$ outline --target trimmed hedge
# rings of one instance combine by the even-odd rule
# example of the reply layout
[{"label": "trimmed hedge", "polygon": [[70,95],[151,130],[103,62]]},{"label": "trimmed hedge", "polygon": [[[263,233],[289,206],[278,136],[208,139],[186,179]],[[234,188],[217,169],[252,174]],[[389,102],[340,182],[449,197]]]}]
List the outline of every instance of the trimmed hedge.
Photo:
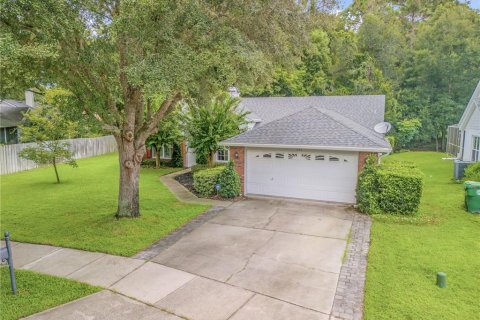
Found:
[{"label": "trimmed hedge", "polygon": [[[206,164],[197,164],[193,166],[192,165],[191,170],[192,174],[194,174],[199,171],[209,169],[213,168],[212,167],[211,167]],[[225,164],[223,163],[214,163],[213,167],[214,168],[219,167],[225,167]]]},{"label": "trimmed hedge", "polygon": [[[156,166],[156,162],[155,158],[150,158],[152,159],[146,159],[142,160],[141,165],[141,167],[150,168],[155,168]],[[171,162],[170,160],[162,159],[160,161],[160,166],[163,167],[175,167]]]},{"label": "trimmed hedge", "polygon": [[480,182],[480,162],[479,162],[472,164],[468,165],[464,172],[464,180],[469,181],[475,181]]},{"label": "trimmed hedge", "polygon": [[418,210],[420,203],[423,187],[423,174],[413,163],[392,161],[381,165],[376,165],[374,158],[369,158],[364,169],[359,177],[359,182],[357,188],[357,198],[359,210],[362,212],[372,214],[383,213],[405,215],[415,214]]},{"label": "trimmed hedge", "polygon": [[218,181],[217,181],[220,186],[219,195],[225,198],[233,198],[239,195],[241,190],[241,182],[240,177],[236,171],[235,171],[233,162],[229,161],[227,165],[223,171],[222,171],[218,177]]},{"label": "trimmed hedge", "polygon": [[198,171],[193,174],[193,181],[194,179],[193,185],[194,189],[202,196],[206,197],[214,195],[216,193],[215,186],[218,180],[220,173],[224,170],[224,166],[215,167]]}]

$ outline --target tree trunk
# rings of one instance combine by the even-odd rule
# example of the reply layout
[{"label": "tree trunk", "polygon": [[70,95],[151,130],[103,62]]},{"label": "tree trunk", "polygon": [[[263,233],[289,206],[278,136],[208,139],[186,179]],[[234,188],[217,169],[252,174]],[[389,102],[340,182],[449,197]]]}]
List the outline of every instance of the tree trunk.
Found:
[{"label": "tree trunk", "polygon": [[60,181],[58,172],[56,164],[56,160],[54,156],[52,163],[53,163],[53,165],[56,176],[57,183],[60,184]]},{"label": "tree trunk", "polygon": [[126,217],[140,217],[139,200],[139,182],[140,164],[145,152],[145,147],[135,148],[135,142],[120,136],[116,137],[119,155],[119,159],[120,175],[119,184],[118,207],[116,215],[117,218]]},{"label": "tree trunk", "polygon": [[156,158],[155,156],[156,162],[156,168],[159,169],[160,167],[160,157],[161,147],[156,146],[155,148],[156,150]]},{"label": "tree trunk", "polygon": [[213,167],[214,161],[213,162],[214,156],[214,152],[212,152],[210,151],[208,155],[208,158],[207,163],[209,167]]}]

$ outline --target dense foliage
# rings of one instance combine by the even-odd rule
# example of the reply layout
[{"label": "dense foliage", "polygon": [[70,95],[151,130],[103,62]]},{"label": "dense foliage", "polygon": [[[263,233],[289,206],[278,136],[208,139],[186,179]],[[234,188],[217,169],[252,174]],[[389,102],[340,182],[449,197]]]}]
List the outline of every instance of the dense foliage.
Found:
[{"label": "dense foliage", "polygon": [[217,192],[215,186],[217,184],[218,178],[221,173],[224,169],[225,168],[222,166],[210,168],[198,171],[192,175],[194,181],[193,186],[196,192],[198,192],[201,196],[208,197],[213,195]]},{"label": "dense foliage", "polygon": [[184,120],[188,134],[188,139],[191,147],[194,148],[196,153],[199,158],[206,157],[208,165],[213,166],[215,153],[219,147],[219,142],[240,133],[242,126],[247,123],[245,117],[246,113],[238,109],[239,100],[225,95],[221,95],[214,98],[208,103],[198,105],[193,102],[189,104],[188,110],[185,114]]},{"label": "dense foliage", "polygon": [[236,171],[234,167],[233,161],[229,161],[227,165],[223,171],[222,171],[218,177],[218,181],[217,182],[220,186],[219,195],[225,198],[233,198],[239,195],[241,191],[241,182],[240,177]]},{"label": "dense foliage", "polygon": [[267,86],[242,88],[243,94],[255,96],[350,95],[365,94],[386,94],[386,120],[393,123],[397,150],[428,144],[444,151],[446,140],[446,130],[448,125],[457,123],[480,77],[480,17],[479,12],[455,0],[417,1],[357,0],[337,16],[326,13],[310,12],[312,23],[311,46],[305,50],[302,60],[293,72],[278,67],[273,82]]},{"label": "dense foliage", "polygon": [[[146,141],[147,146],[155,148],[156,152],[155,153],[156,168],[160,168],[160,160],[161,154],[160,154],[162,146],[172,146],[177,143],[177,150],[178,148],[178,143],[183,139],[183,134],[180,128],[179,116],[177,112],[173,112],[161,120],[157,128],[157,131],[148,137]],[[176,158],[174,162],[178,162],[178,158]],[[178,156],[178,149],[175,155]],[[173,159],[173,153],[172,156]]]},{"label": "dense foliage", "polygon": [[464,175],[464,180],[471,181],[476,181],[480,182],[480,162],[478,162],[468,166],[465,170]]},{"label": "dense foliage", "polygon": [[374,214],[383,213],[405,215],[415,214],[418,210],[422,194],[423,184],[423,175],[412,163],[391,161],[381,165],[376,165],[374,157],[370,157],[367,161],[366,165],[359,177],[359,182],[357,188],[357,198],[359,210],[365,213]]}]

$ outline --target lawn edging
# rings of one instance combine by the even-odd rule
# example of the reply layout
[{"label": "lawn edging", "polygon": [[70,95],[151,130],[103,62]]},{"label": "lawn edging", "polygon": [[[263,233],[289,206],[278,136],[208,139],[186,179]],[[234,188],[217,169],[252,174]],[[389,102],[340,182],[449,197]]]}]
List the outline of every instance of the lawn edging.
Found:
[{"label": "lawn edging", "polygon": [[345,258],[341,269],[333,304],[330,320],[361,320],[363,316],[364,293],[367,265],[367,259],[370,243],[370,229],[372,222],[368,215],[359,213],[355,213],[351,230],[351,238],[347,245]]}]

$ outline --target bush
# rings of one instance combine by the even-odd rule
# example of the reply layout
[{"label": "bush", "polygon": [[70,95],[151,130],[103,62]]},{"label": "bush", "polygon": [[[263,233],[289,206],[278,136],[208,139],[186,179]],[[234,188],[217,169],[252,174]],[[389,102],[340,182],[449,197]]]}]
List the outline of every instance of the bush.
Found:
[{"label": "bush", "polygon": [[173,167],[183,167],[183,159],[180,146],[178,143],[174,143],[173,146],[172,154],[172,158],[170,162],[170,166]]},{"label": "bush", "polygon": [[191,167],[191,171],[193,175],[194,174],[199,171],[214,168],[219,167],[223,167],[226,165],[223,163],[215,163],[213,167],[211,167],[206,164],[197,164]]},{"label": "bush", "polygon": [[464,180],[471,181],[476,181],[480,182],[480,162],[478,162],[473,164],[472,164],[467,167],[464,172]]},{"label": "bush", "polygon": [[[152,159],[146,159],[142,160],[141,165],[141,167],[148,168],[155,168],[156,166],[156,161],[153,157]],[[171,160],[161,159],[160,162],[160,166],[163,167],[176,167],[172,164]]]},{"label": "bush", "polygon": [[202,196],[206,197],[211,196],[216,193],[215,186],[218,180],[219,175],[223,171],[224,167],[223,166],[219,167],[215,167],[198,171],[193,174],[193,186],[196,192],[197,192]]},{"label": "bush", "polygon": [[369,158],[363,171],[360,175],[357,190],[357,197],[359,210],[366,213],[373,214],[382,213],[408,215],[416,213],[419,207],[423,186],[423,174],[418,170],[414,164],[406,162],[389,162],[381,165],[377,165]]},{"label": "bush", "polygon": [[218,182],[220,186],[219,195],[226,198],[233,198],[239,195],[241,190],[241,184],[240,177],[236,171],[235,171],[233,162],[229,161],[227,165],[218,177]]}]

